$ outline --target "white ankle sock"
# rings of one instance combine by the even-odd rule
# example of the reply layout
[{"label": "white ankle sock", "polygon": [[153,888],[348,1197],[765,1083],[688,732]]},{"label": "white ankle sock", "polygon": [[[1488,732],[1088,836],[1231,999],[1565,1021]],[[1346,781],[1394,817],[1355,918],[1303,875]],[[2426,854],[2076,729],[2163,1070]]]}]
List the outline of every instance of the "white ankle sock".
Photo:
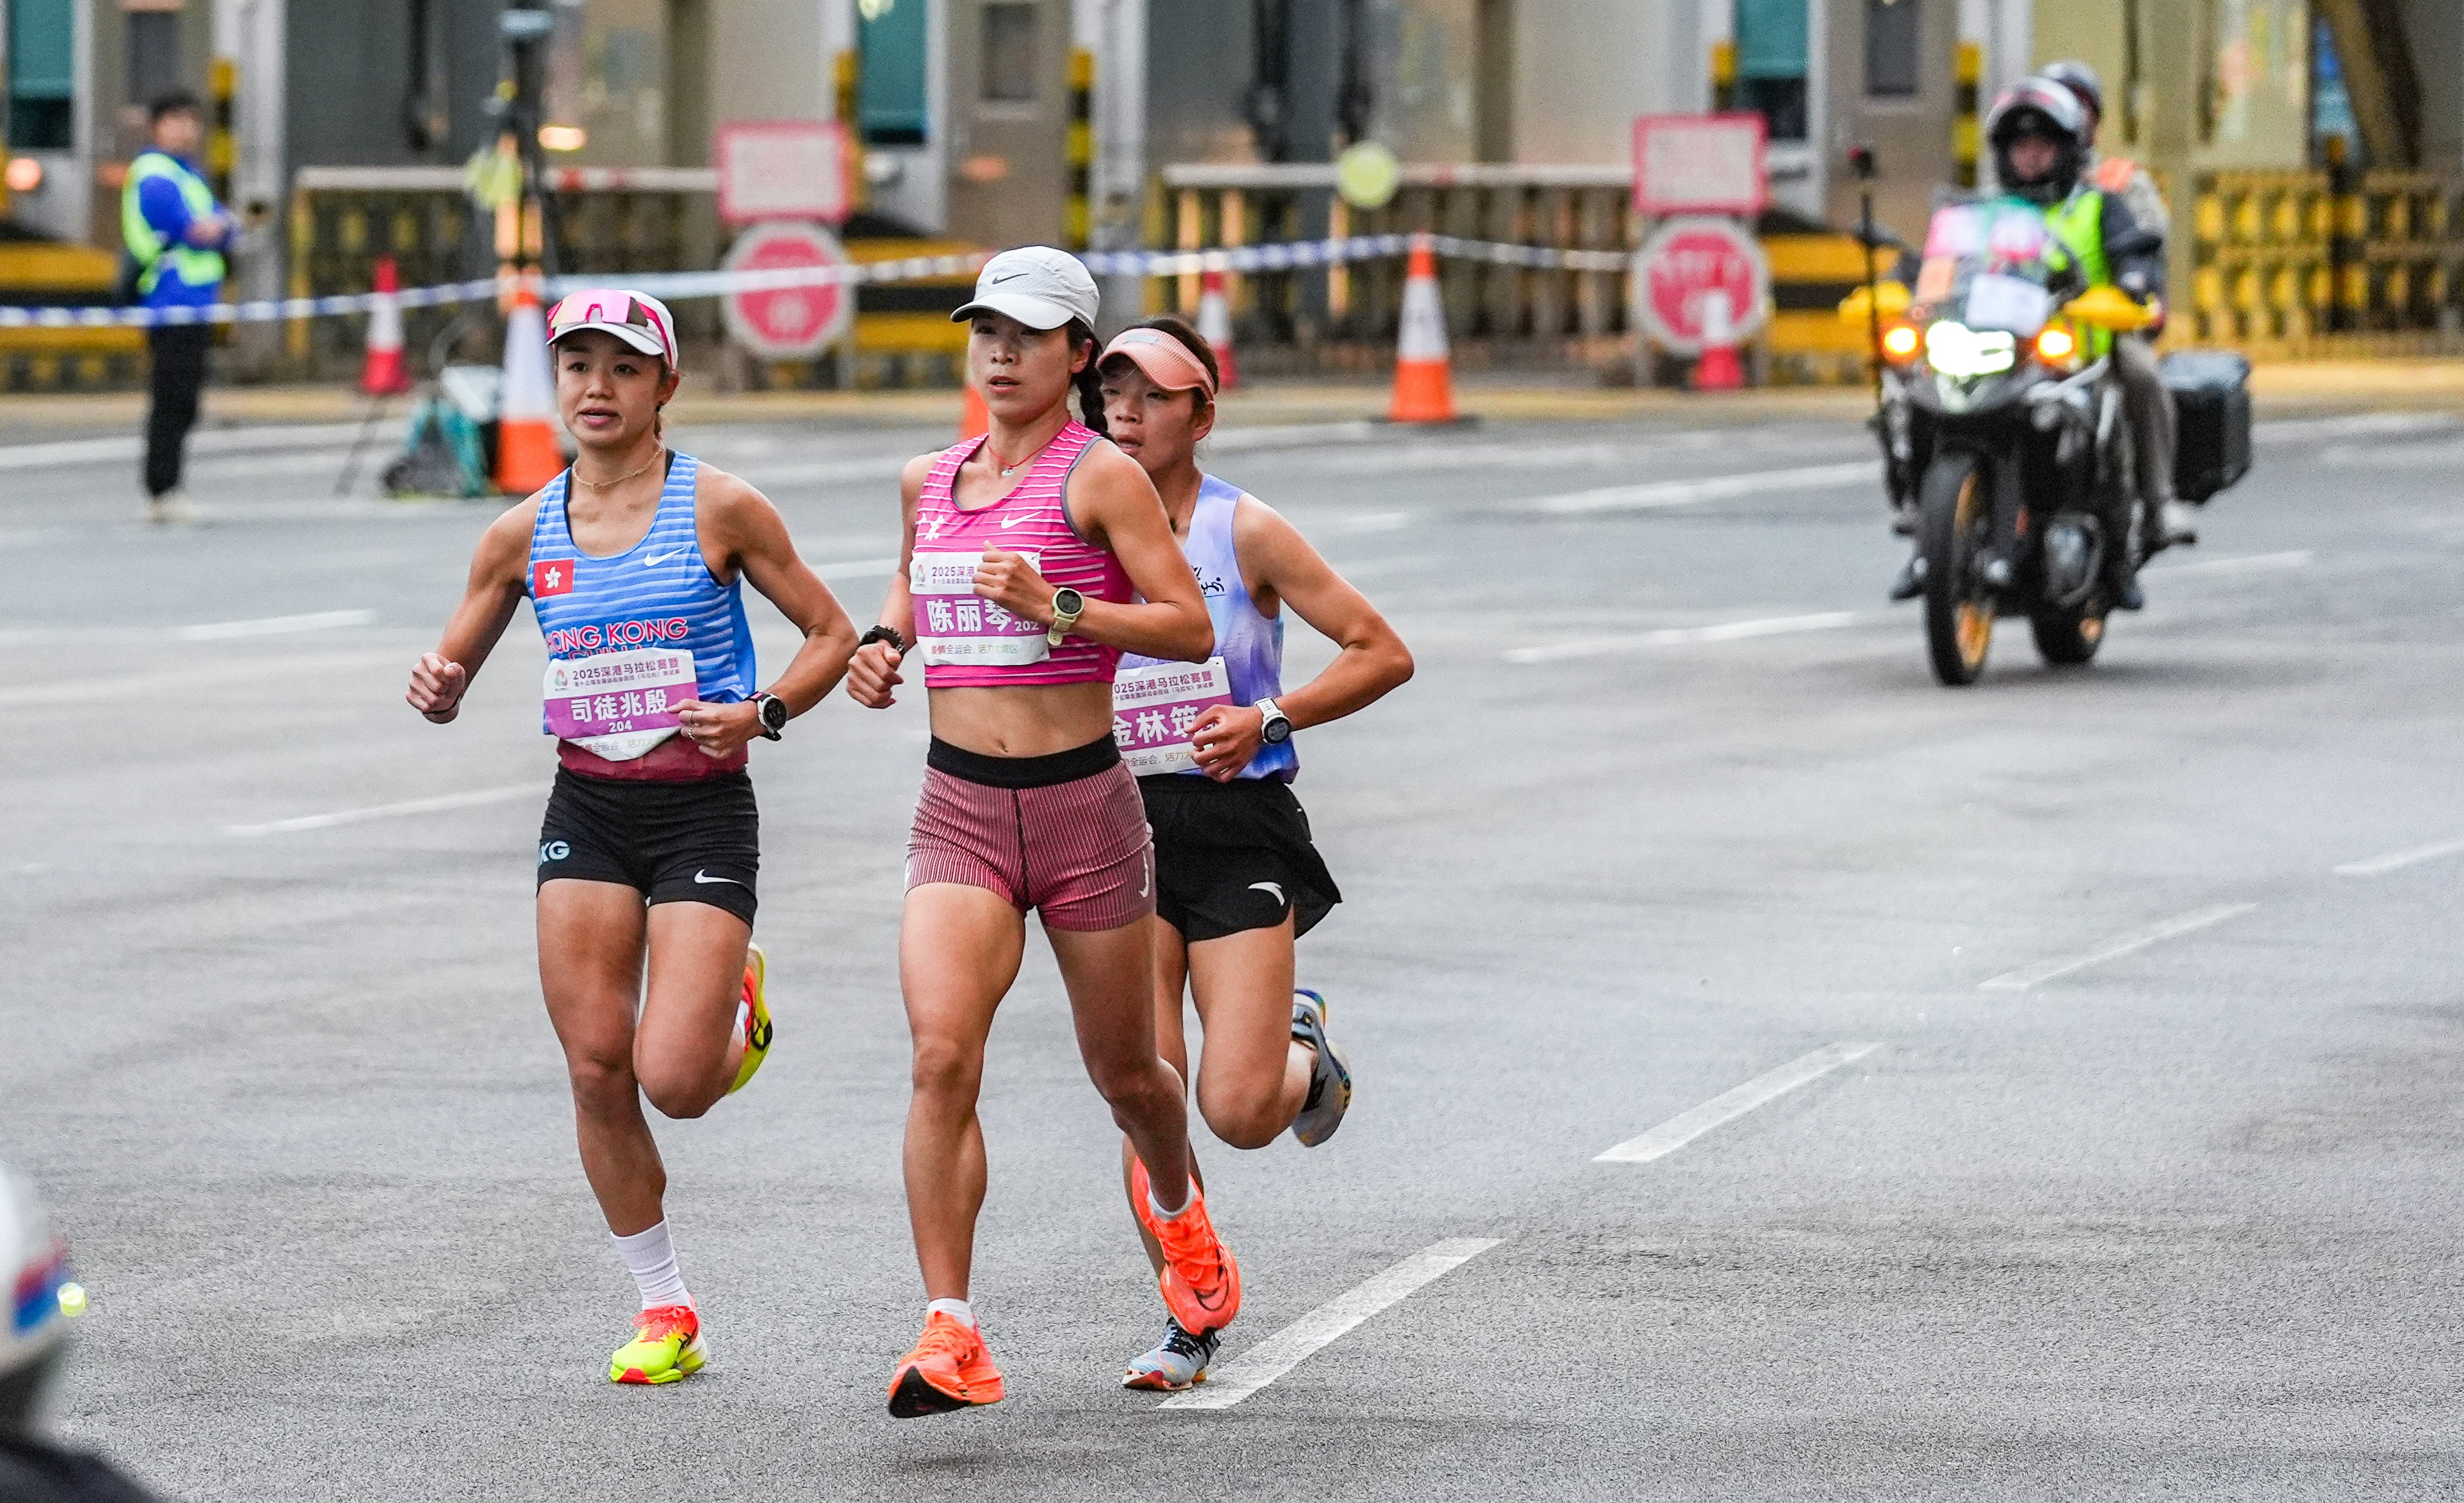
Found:
[{"label": "white ankle sock", "polygon": [[969,1300],[941,1298],[932,1300],[928,1303],[927,1315],[937,1314],[947,1315],[968,1328],[975,1329],[977,1324]]},{"label": "white ankle sock", "polygon": [[682,1278],[666,1220],[630,1236],[610,1234],[621,1260],[636,1281],[645,1310],[669,1305],[693,1305],[693,1301]]},{"label": "white ankle sock", "polygon": [[1159,1219],[1169,1221],[1186,1212],[1195,1198],[1195,1182],[1185,1183],[1183,1200],[1180,1205],[1169,1208],[1165,1207],[1150,1186],[1149,1197],[1150,1206]]}]

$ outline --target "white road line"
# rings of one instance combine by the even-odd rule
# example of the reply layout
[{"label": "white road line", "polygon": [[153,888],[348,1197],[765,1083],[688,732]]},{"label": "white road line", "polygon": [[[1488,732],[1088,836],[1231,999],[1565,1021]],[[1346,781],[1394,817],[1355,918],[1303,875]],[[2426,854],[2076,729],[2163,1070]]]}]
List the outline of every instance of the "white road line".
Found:
[{"label": "white road line", "polygon": [[2312,550],[2291,550],[2281,552],[2152,565],[2144,572],[2152,577],[2170,577],[2179,575],[2279,570],[2305,567],[2316,561]]},{"label": "white road line", "polygon": [[1859,619],[1856,612],[1837,611],[1741,621],[1697,627],[1670,628],[1510,650],[1502,655],[1507,662],[1529,664],[1596,656],[1667,646],[1723,642],[1799,632],[1841,629],[1855,624]]},{"label": "white road line", "polygon": [[2334,867],[2335,874],[2353,876],[2372,876],[2428,861],[2464,852],[2464,840],[2451,840],[2394,851]]},{"label": "white road line", "polygon": [[1881,473],[1879,459],[1856,461],[1688,479],[1661,481],[1597,489],[1532,498],[1515,503],[1518,508],[1554,515],[1586,515],[1663,508],[1776,493],[1833,489],[1878,482]]},{"label": "white road line", "polygon": [[[191,434],[187,446],[190,456],[241,453],[328,448],[340,453],[359,438],[363,424],[354,421],[343,423],[260,426],[202,430]],[[0,446],[0,470],[12,472],[25,469],[99,463],[139,458],[143,452],[143,438],[135,434]],[[407,427],[402,419],[380,421],[369,436],[388,443],[399,440]]]},{"label": "white road line", "polygon": [[529,783],[419,800],[293,818],[264,824],[226,826],[223,832],[229,836],[251,837],[320,829],[398,817],[468,808],[541,795],[550,787],[544,783]]},{"label": "white road line", "polygon": [[2379,412],[2303,419],[2279,419],[2255,425],[2254,439],[2259,443],[2310,441],[2365,436],[2384,436],[2432,431],[2453,427],[2457,420],[2453,414],[2441,412]]},{"label": "white road line", "polygon": [[2314,458],[2321,466],[2373,469],[2447,468],[2464,458],[2464,441],[2450,439],[2440,441],[2392,444],[2336,444],[2320,451]]},{"label": "white road line", "polygon": [[330,611],[193,625],[181,628],[176,634],[185,641],[221,640],[368,625],[375,620],[376,612],[368,609],[346,609]]},{"label": "white road line", "polygon": [[2233,918],[2255,909],[2256,903],[2245,902],[2208,906],[2147,927],[2118,936],[2094,949],[2076,956],[2053,959],[1981,982],[1980,989],[2020,991],[2058,977],[2143,949],[2158,942]]},{"label": "white road line", "polygon": [[1157,1407],[1171,1409],[1222,1409],[1236,1405],[1357,1325],[1499,1243],[1496,1238],[1456,1238],[1443,1240],[1403,1260],[1275,1333],[1227,1364],[1215,1368],[1202,1385],[1167,1399]]},{"label": "white road line", "polygon": [[1595,1157],[1595,1162],[1648,1162],[1663,1157],[1706,1133],[1880,1048],[1875,1042],[1844,1042],[1818,1050],[1754,1078]]}]

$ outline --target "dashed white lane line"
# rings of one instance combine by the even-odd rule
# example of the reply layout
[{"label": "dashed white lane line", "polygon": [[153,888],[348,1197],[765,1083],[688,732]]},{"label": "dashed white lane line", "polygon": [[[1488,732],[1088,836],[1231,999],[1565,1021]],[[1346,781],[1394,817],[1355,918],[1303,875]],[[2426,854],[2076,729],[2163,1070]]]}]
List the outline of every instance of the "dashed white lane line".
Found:
[{"label": "dashed white lane line", "polygon": [[1455,1238],[1441,1241],[1403,1260],[1283,1328],[1229,1363],[1214,1368],[1204,1384],[1163,1401],[1157,1407],[1168,1409],[1222,1409],[1232,1407],[1291,1370],[1303,1360],[1369,1318],[1500,1243],[1496,1238]]},{"label": "dashed white lane line", "polygon": [[2464,840],[2451,840],[2398,851],[2338,866],[2333,869],[2336,874],[2350,876],[2372,876],[2439,858],[2464,853]]},{"label": "dashed white lane line", "polygon": [[1661,647],[1733,641],[1759,637],[1839,629],[1855,625],[1860,617],[1855,612],[1836,611],[1731,622],[1696,627],[1669,628],[1509,650],[1502,655],[1508,662],[1529,664],[1596,656]]},{"label": "dashed white lane line", "polygon": [[2254,439],[2260,443],[2302,442],[2358,437],[2382,437],[2429,431],[2454,427],[2457,420],[2453,413],[2389,411],[2310,418],[2272,420],[2255,425]]},{"label": "dashed white lane line", "polygon": [[894,556],[881,558],[819,564],[812,565],[815,573],[825,581],[837,579],[853,579],[884,576],[896,572],[900,561]]},{"label": "dashed white lane line", "polygon": [[2252,901],[2209,906],[2116,937],[2085,953],[2049,960],[1984,981],[1979,989],[2019,991],[2087,967],[2138,951],[2164,940],[2220,923],[2253,911],[2257,905]]},{"label": "dashed white lane line", "polygon": [[543,795],[550,785],[544,783],[528,783],[386,805],[297,817],[262,824],[227,826],[223,832],[229,836],[253,837],[315,830],[393,818],[473,807]]},{"label": "dashed white lane line", "polygon": [[182,640],[197,641],[220,640],[370,625],[376,618],[376,612],[366,609],[339,610],[192,625],[179,629],[177,634]]},{"label": "dashed white lane line", "polygon": [[1879,459],[1862,459],[1848,462],[1603,488],[1532,498],[1516,503],[1519,508],[1552,515],[1578,516],[1655,509],[1778,493],[1831,489],[1879,482],[1881,473]]},{"label": "dashed white lane line", "polygon": [[2152,564],[2144,573],[2152,578],[2167,578],[2184,575],[2273,571],[2306,567],[2316,561],[2312,550],[2290,550],[2266,554],[2238,556],[2172,564]]},{"label": "dashed white lane line", "polygon": [[1655,1161],[1716,1128],[1869,1053],[1881,1046],[1873,1042],[1843,1042],[1818,1050],[1758,1076],[1600,1154],[1592,1161],[1636,1163]]}]

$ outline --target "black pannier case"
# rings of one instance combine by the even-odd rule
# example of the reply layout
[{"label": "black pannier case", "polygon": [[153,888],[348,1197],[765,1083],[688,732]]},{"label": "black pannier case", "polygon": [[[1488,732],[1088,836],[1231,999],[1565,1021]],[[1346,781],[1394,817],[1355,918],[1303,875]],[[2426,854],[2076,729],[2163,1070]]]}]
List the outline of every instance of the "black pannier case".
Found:
[{"label": "black pannier case", "polygon": [[2202,501],[2242,479],[2251,464],[2252,406],[2249,391],[2250,364],[2241,354],[2226,351],[2186,351],[2164,355],[2161,364],[2162,377],[2175,403],[2178,432],[2174,487],[2182,500]]}]

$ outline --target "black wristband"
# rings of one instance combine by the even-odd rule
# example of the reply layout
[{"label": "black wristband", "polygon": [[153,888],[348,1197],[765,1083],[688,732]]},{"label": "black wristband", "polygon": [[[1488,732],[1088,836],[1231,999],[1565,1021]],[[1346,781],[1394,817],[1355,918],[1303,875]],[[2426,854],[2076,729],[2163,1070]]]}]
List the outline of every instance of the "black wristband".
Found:
[{"label": "black wristband", "polygon": [[884,625],[873,625],[859,639],[858,648],[879,641],[887,641],[903,656],[910,649],[910,644],[904,635],[894,628]]}]

